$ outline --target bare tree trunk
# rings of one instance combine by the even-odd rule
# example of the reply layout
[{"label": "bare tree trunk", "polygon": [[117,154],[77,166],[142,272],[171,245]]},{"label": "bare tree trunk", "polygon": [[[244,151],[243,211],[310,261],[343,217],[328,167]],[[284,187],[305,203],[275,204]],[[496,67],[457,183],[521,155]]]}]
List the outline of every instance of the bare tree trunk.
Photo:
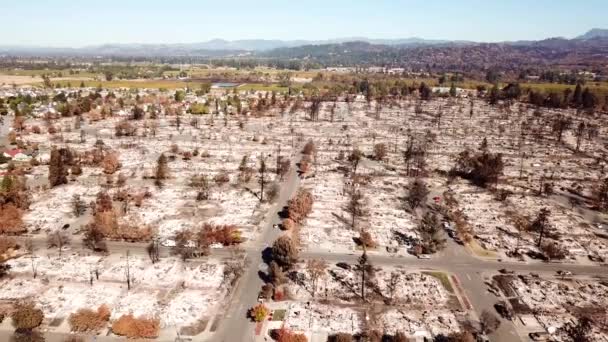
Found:
[{"label": "bare tree trunk", "polygon": [[126,253],[126,271],[125,269],[126,275],[126,279],[128,290],[132,289],[131,288],[131,279],[130,270],[129,259],[130,253],[128,250]]}]

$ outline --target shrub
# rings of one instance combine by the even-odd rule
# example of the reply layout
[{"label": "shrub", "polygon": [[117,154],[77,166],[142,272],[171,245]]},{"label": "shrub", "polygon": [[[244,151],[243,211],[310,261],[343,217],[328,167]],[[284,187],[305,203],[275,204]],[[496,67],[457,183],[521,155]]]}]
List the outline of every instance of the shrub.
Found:
[{"label": "shrub", "polygon": [[35,308],[34,304],[30,302],[24,302],[16,305],[11,317],[12,319],[12,323],[16,330],[24,331],[28,331],[40,326],[43,320],[44,316],[42,310]]},{"label": "shrub", "polygon": [[134,136],[136,132],[136,128],[129,123],[128,121],[124,120],[115,125],[115,134],[117,137],[126,136]]},{"label": "shrub", "polygon": [[270,284],[265,284],[261,287],[260,296],[260,297],[265,299],[269,299],[272,297],[273,291],[273,286]]},{"label": "shrub", "polygon": [[294,198],[288,201],[288,217],[296,222],[301,222],[305,217],[309,215],[312,210],[313,198],[311,193],[307,190],[300,190]]},{"label": "shrub", "polygon": [[542,244],[541,249],[545,255],[548,259],[559,260],[564,259],[566,256],[566,251],[555,242],[547,242]]},{"label": "shrub", "polygon": [[296,225],[295,221],[290,218],[288,218],[284,220],[281,227],[282,227],[283,230],[292,230],[295,226]]},{"label": "shrub", "polygon": [[374,158],[377,160],[382,161],[386,157],[388,150],[386,144],[382,143],[379,143],[374,146]]},{"label": "shrub", "polygon": [[82,167],[78,164],[74,164],[76,165],[71,166],[70,171],[71,175],[78,176],[82,174]]},{"label": "shrub", "polygon": [[364,230],[365,231],[361,231],[358,241],[361,246],[368,248],[374,248],[378,245],[376,243],[369,232]]},{"label": "shrub", "polygon": [[202,228],[198,235],[198,239],[199,245],[204,246],[209,246],[210,244],[219,243],[225,246],[235,245],[242,242],[241,233],[239,229],[234,225],[221,225],[217,226],[210,224],[205,224]]},{"label": "shrub", "polygon": [[214,181],[220,186],[229,182],[230,180],[230,179],[226,171],[224,169],[214,176]]},{"label": "shrub", "polygon": [[78,332],[97,332],[106,326],[109,320],[110,316],[110,311],[108,307],[102,304],[97,310],[87,309],[80,309],[76,312],[71,314],[68,319],[71,329],[71,331]]},{"label": "shrub", "polygon": [[307,339],[305,335],[295,333],[287,328],[283,327],[279,328],[281,329],[276,329],[271,331],[271,337],[274,339],[278,342],[307,342]]},{"label": "shrub", "polygon": [[45,342],[45,340],[44,336],[41,332],[34,330],[18,330],[20,331],[15,331],[13,335],[11,336],[9,341],[12,342]]},{"label": "shrub", "polygon": [[117,319],[112,325],[111,329],[113,333],[120,336],[124,336],[128,338],[154,338],[158,337],[160,325],[160,320],[156,318],[136,318],[131,314],[126,314]]},{"label": "shrub", "polygon": [[304,147],[302,151],[303,154],[308,155],[315,153],[316,149],[314,142],[311,140],[309,140]]},{"label": "shrub", "polygon": [[249,312],[249,317],[255,322],[260,322],[264,321],[267,316],[269,315],[270,311],[266,306],[262,304],[258,304],[250,309]]},{"label": "shrub", "polygon": [[112,152],[113,153],[108,153],[104,158],[101,163],[102,168],[104,173],[108,174],[112,174],[114,173],[119,169],[120,165],[118,158],[118,156],[116,153]]},{"label": "shrub", "polygon": [[4,234],[13,235],[24,233],[26,229],[23,223],[22,217],[23,213],[21,209],[17,208],[14,204],[10,203],[5,205],[0,206],[0,233]]},{"label": "shrub", "polygon": [[329,342],[351,342],[353,341],[353,337],[351,334],[345,333],[339,333],[329,336],[328,341]]},{"label": "shrub", "polygon": [[14,239],[9,237],[4,236],[0,236],[0,254],[4,254],[7,252],[12,249],[17,249],[18,245]]}]

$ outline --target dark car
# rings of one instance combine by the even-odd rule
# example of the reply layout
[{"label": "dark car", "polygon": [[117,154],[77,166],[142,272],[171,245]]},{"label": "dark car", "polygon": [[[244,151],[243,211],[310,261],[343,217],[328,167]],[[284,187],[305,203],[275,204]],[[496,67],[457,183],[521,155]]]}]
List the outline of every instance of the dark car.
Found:
[{"label": "dark car", "polygon": [[347,263],[343,262],[339,262],[335,265],[338,267],[346,270],[350,270],[351,268],[351,266]]},{"label": "dark car", "polygon": [[513,319],[513,315],[509,307],[503,302],[499,302],[493,305],[495,309],[499,315],[506,319],[511,320]]},{"label": "dark car", "polygon": [[499,269],[499,272],[502,274],[514,274],[514,271],[505,269],[506,268],[501,268],[503,269]]}]

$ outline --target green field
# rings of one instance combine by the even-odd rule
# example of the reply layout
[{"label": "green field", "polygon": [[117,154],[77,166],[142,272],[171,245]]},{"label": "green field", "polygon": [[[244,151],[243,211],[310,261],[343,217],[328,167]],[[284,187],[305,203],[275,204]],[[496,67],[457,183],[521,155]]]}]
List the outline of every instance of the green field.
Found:
[{"label": "green field", "polygon": [[14,69],[0,69],[0,74],[6,75],[19,76],[33,76],[51,75],[51,77],[95,77],[99,75],[92,73],[85,71],[79,71],[78,73],[70,74],[70,69],[57,70],[45,69],[34,69],[30,70]]},{"label": "green field", "polygon": [[[131,80],[103,81],[86,80],[82,81],[77,79],[72,80],[51,81],[54,84],[60,84],[63,88],[69,84],[73,87],[79,87],[83,81],[84,83],[85,87],[96,87],[100,86],[104,88],[156,88],[175,89],[189,87],[193,89],[197,89],[200,88],[200,83],[190,82],[185,82],[173,80],[137,80],[139,81]],[[36,85],[42,86],[42,83],[38,82],[33,84]]]},{"label": "green field", "polygon": [[[100,86],[103,88],[147,88],[158,89],[162,88],[167,89],[176,89],[188,87],[195,90],[200,88],[201,83],[197,82],[191,82],[175,80],[130,80],[100,81],[90,80],[66,79],[68,80],[52,81],[53,85],[59,84],[63,87],[65,87],[69,84],[73,87],[79,87],[83,81],[85,87],[96,87]],[[237,87],[237,91],[248,91],[252,90],[259,91],[267,91],[286,92],[289,88],[273,84],[264,84],[253,83],[249,84],[244,84]],[[31,85],[42,86],[42,82],[35,82]],[[234,88],[223,88],[231,93]]]},{"label": "green field", "polygon": [[251,90],[258,91],[270,91],[283,92],[287,92],[289,88],[285,87],[282,87],[276,84],[265,85],[263,84],[258,84],[252,83],[254,84],[246,84],[242,85],[237,88],[240,91],[247,91]]}]

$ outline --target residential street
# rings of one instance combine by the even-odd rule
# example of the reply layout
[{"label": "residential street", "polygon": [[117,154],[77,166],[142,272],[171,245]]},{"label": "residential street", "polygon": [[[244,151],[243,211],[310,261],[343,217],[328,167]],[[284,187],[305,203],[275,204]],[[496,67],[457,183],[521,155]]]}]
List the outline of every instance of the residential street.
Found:
[{"label": "residential street", "polygon": [[265,264],[262,258],[262,254],[283,232],[273,227],[280,222],[279,214],[286,205],[289,199],[297,192],[300,182],[296,164],[302,156],[298,153],[292,162],[287,178],[283,183],[280,195],[276,203],[269,209],[261,227],[259,239],[246,250],[246,258],[247,262],[245,270],[232,294],[231,299],[220,327],[211,340],[216,341],[252,341],[254,337],[254,324],[247,319],[247,310],[257,303],[257,297],[263,283],[259,273],[266,271]]}]

